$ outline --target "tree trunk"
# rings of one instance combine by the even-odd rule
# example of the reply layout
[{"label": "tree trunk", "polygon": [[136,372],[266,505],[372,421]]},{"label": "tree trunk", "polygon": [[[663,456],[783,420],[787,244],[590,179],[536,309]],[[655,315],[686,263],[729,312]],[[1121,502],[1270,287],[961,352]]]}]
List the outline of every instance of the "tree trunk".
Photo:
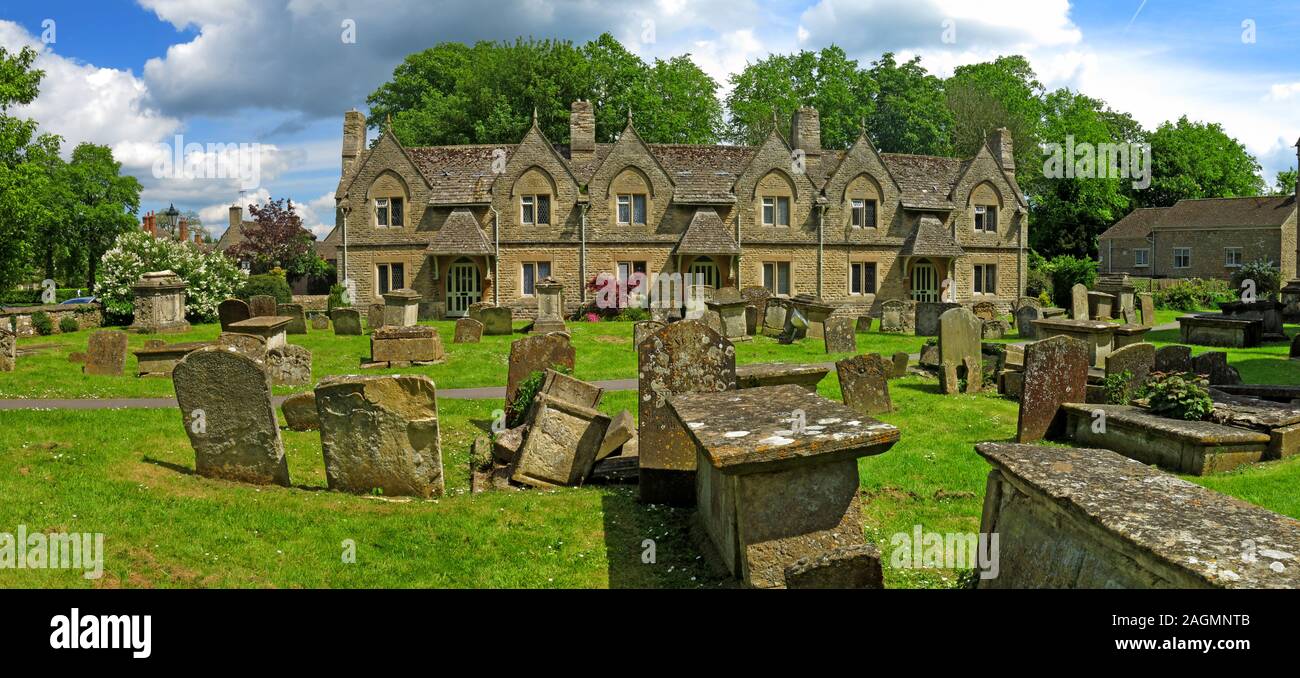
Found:
[{"label": "tree trunk", "polygon": [[86,294],[89,295],[93,295],[95,288],[95,281],[98,259],[92,251],[88,263],[87,289]]}]

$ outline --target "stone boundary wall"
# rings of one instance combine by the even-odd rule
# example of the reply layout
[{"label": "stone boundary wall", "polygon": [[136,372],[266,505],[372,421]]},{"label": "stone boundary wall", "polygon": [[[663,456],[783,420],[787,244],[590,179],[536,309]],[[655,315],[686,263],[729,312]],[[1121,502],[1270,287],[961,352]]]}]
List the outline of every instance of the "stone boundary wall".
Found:
[{"label": "stone boundary wall", "polygon": [[72,317],[76,319],[81,330],[103,326],[102,306],[96,303],[69,305],[48,305],[13,307],[0,307],[0,327],[13,329],[19,337],[39,336],[30,319],[35,313],[44,312],[50,317],[55,335],[61,333],[59,324],[63,317]]}]

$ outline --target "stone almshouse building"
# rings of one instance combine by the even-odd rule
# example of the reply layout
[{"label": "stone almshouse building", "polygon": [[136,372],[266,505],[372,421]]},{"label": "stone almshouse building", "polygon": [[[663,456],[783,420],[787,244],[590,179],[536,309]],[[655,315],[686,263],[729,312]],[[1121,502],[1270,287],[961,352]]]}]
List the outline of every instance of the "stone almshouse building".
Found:
[{"label": "stone almshouse building", "polygon": [[1010,134],[999,129],[972,159],[878,153],[864,134],[848,151],[822,150],[818,112],[805,107],[794,116],[790,141],[774,130],[759,147],[646,144],[630,121],[614,144],[596,143],[592,105],[578,100],[571,108],[571,144],[553,145],[534,124],[517,144],[404,148],[388,130],[367,150],[365,117],[355,110],[346,114],[334,236],[345,275],[355,282],[359,304],[374,301],[386,290],[409,286],[423,294],[422,311],[433,317],[463,316],[469,304],[480,300],[514,308],[517,317],[536,314],[535,283],[550,275],[564,284],[566,309],[572,312],[595,297],[586,284],[604,271],[624,278],[634,272],[700,274],[716,287],[766,286],[778,295],[814,294],[843,305],[875,309],[887,298],[938,300],[944,279],[953,278],[958,302],[992,301],[1005,307],[1020,294],[1024,284],[1028,221],[1025,199],[1015,181]]}]

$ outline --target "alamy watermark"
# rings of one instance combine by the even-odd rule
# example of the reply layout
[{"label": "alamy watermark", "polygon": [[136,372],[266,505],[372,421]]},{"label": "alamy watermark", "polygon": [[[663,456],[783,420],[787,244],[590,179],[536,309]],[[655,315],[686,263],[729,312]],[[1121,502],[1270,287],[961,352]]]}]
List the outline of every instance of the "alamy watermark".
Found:
[{"label": "alamy watermark", "polygon": [[26,525],[19,525],[15,533],[0,532],[0,569],[84,569],[83,578],[90,580],[100,579],[103,574],[103,547],[104,535],[100,533],[28,532]]},{"label": "alamy watermark", "polygon": [[242,190],[253,190],[260,187],[261,167],[261,145],[257,143],[185,143],[183,135],[174,135],[173,144],[160,143],[161,156],[153,163],[153,178],[158,179],[237,179]]},{"label": "alamy watermark", "polygon": [[925,532],[922,525],[913,526],[913,531],[895,533],[891,538],[890,566],[899,569],[978,569],[980,579],[995,579],[999,573],[999,533],[949,533]]},{"label": "alamy watermark", "polygon": [[594,278],[593,287],[596,292],[596,306],[602,309],[627,308],[631,307],[658,309],[686,308],[686,319],[699,319],[706,309],[705,288],[709,287],[708,277],[701,273],[657,273],[648,275],[642,272],[630,273],[625,280],[607,272],[602,272]]},{"label": "alamy watermark", "polygon": [[1064,144],[1054,142],[1046,143],[1043,149],[1046,156],[1043,167],[1045,178],[1131,179],[1133,188],[1141,190],[1150,187],[1152,173],[1151,158],[1151,145],[1147,143],[1104,143],[1076,142],[1073,135],[1067,135]]}]

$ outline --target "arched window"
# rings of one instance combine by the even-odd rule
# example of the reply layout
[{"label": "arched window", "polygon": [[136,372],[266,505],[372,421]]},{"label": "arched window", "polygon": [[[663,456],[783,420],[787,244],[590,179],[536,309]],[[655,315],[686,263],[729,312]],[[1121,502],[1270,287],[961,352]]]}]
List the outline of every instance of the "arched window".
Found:
[{"label": "arched window", "polygon": [[650,203],[652,196],[652,187],[646,176],[636,167],[628,167],[618,174],[610,183],[609,190],[610,208],[614,223],[618,225],[644,225],[648,223]]},{"label": "arched window", "polygon": [[408,194],[405,182],[395,172],[385,171],[376,178],[369,189],[369,203],[371,207],[371,221],[374,228],[404,228],[407,220],[407,212]]},{"label": "arched window", "polygon": [[974,231],[979,232],[996,233],[998,229],[999,218],[1001,209],[1001,197],[994,187],[987,181],[978,185],[971,191],[970,202]]},{"label": "arched window", "polygon": [[848,226],[852,228],[877,228],[879,219],[878,213],[881,202],[881,194],[878,183],[866,173],[857,177],[846,186],[844,200],[844,206],[847,216]]},{"label": "arched window", "polygon": [[792,220],[792,209],[797,196],[793,183],[787,174],[774,169],[756,183],[755,193],[757,225],[765,227],[790,227]]},{"label": "arched window", "polygon": [[513,194],[517,203],[519,223],[523,225],[549,225],[553,223],[553,197],[555,193],[554,183],[548,173],[539,167],[533,167],[522,174],[515,184]]}]

